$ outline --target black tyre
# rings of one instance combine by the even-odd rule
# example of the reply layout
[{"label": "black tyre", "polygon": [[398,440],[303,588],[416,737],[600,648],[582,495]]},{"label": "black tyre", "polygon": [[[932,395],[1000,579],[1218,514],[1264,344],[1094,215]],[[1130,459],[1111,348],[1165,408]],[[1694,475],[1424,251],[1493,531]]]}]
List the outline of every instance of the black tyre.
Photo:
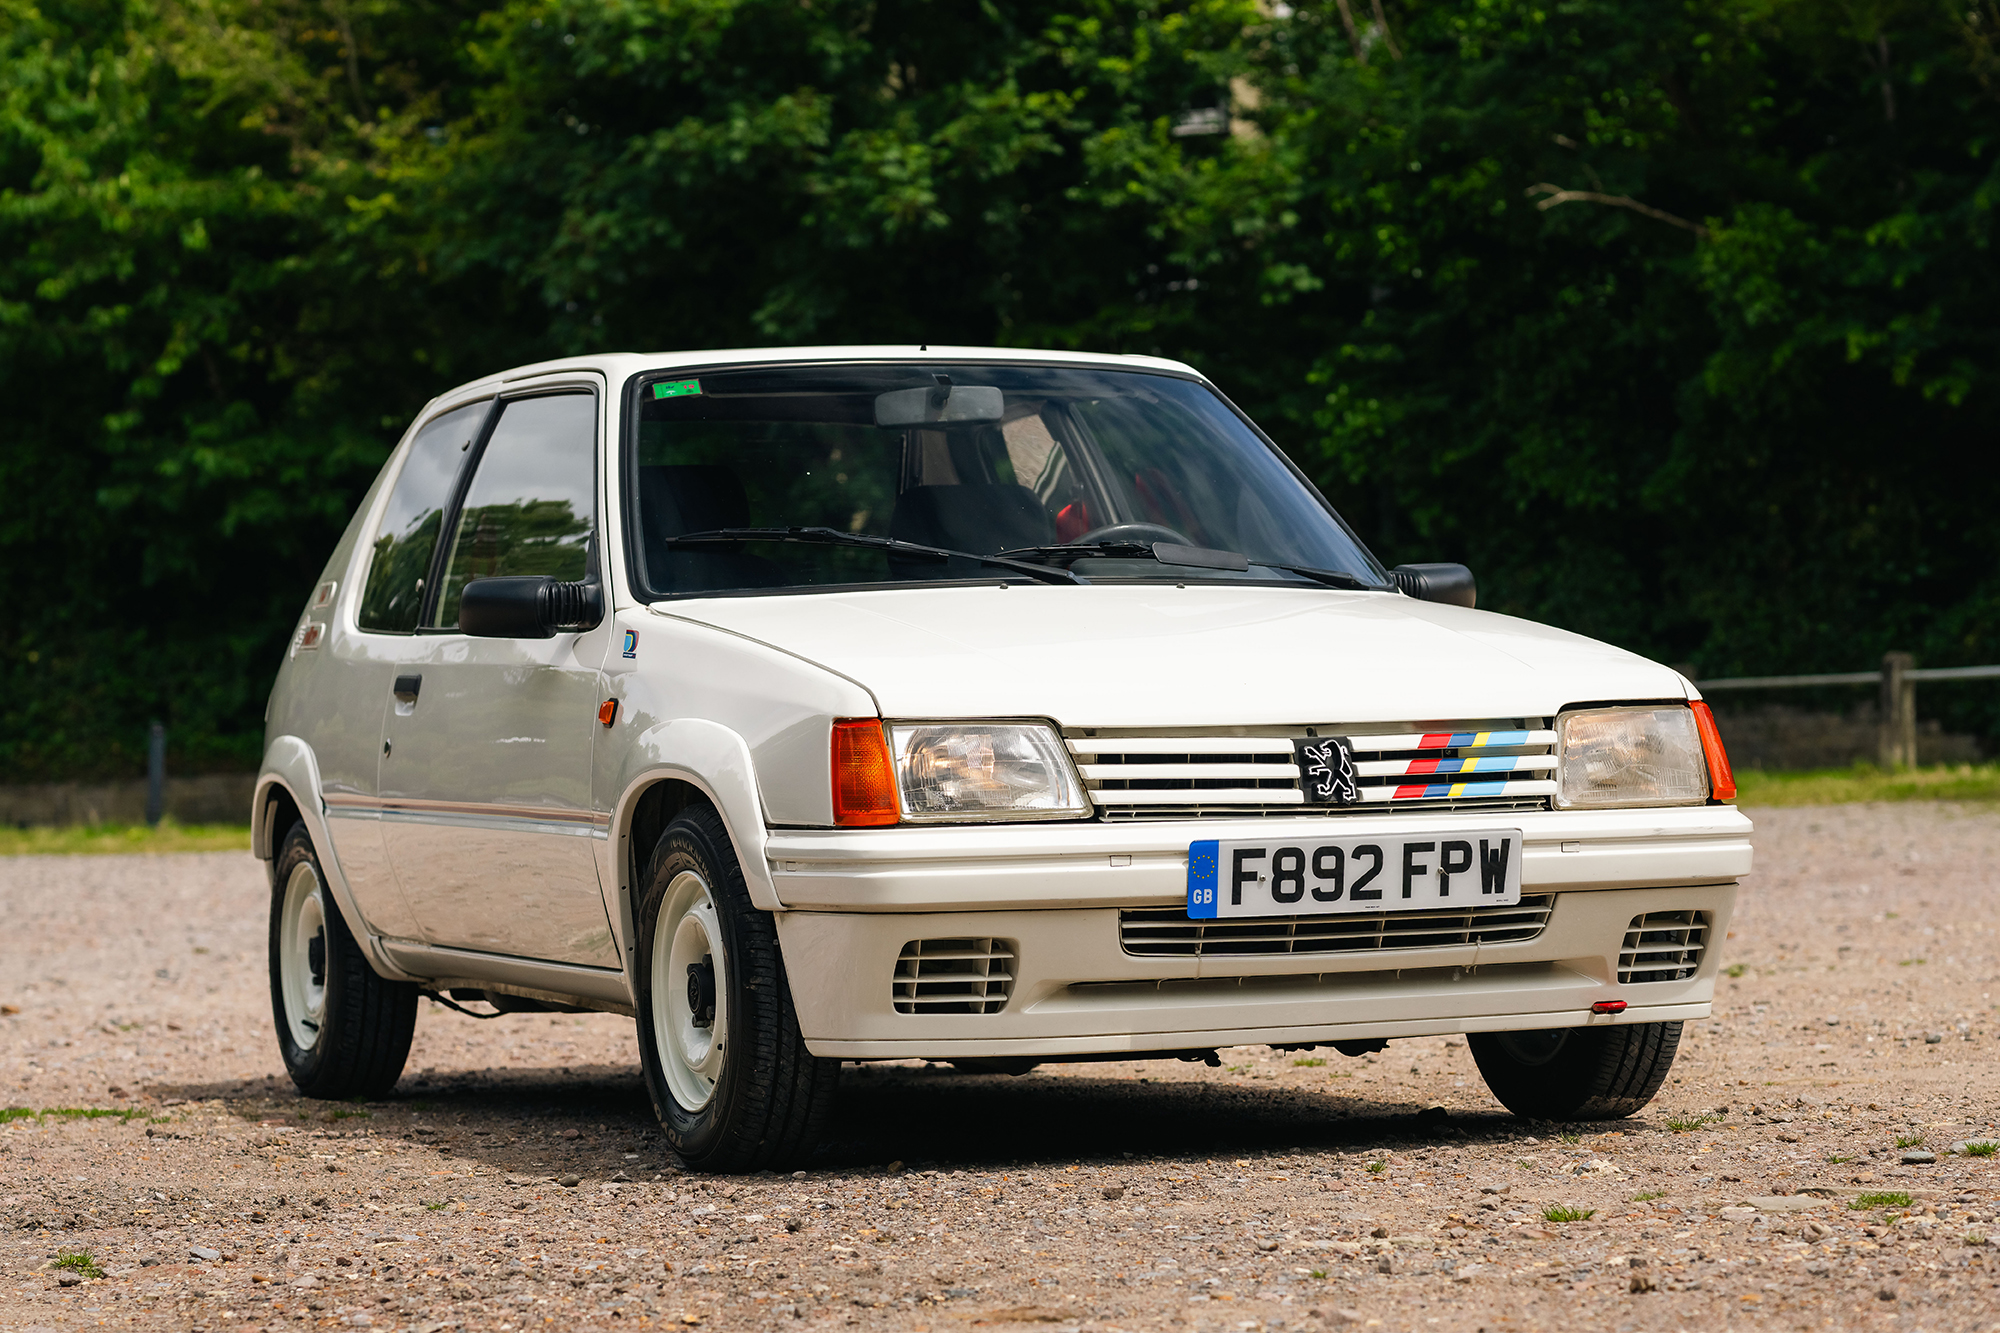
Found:
[{"label": "black tyre", "polygon": [[652,855],[641,886],[637,925],[638,1030],[644,1076],[670,1145],[693,1170],[732,1172],[784,1167],[801,1159],[817,1145],[836,1090],[839,1061],[811,1056],[801,1035],[772,917],[752,906],[726,828],[712,808],[692,807],[670,823]]},{"label": "black tyre", "polygon": [[1557,1120],[1621,1119],[1637,1112],[1653,1098],[1673,1064],[1682,1032],[1681,1022],[1468,1034],[1468,1046],[1489,1089],[1504,1106],[1521,1117]]},{"label": "black tyre", "polygon": [[275,1024],[285,1065],[295,1085],[306,1096],[329,1099],[379,1096],[394,1087],[403,1069],[411,1045],[419,995],[415,984],[386,980],[374,972],[345,922],[329,889],[306,828],[296,824],[286,837],[275,861],[269,932],[269,967]]}]

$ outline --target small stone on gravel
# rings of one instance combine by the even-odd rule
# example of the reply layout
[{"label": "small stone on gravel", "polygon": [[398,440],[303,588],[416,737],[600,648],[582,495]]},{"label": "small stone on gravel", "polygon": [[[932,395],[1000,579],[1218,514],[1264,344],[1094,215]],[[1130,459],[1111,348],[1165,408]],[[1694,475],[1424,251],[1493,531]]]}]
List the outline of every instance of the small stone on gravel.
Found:
[{"label": "small stone on gravel", "polygon": [[1900,1160],[1904,1165],[1915,1165],[1932,1164],[1937,1161],[1936,1153],[1925,1150],[1908,1150],[1901,1153]]},{"label": "small stone on gravel", "polygon": [[568,1174],[558,1178],[557,1183],[561,1186],[567,1188],[573,1188],[581,1184],[581,1178],[574,1174]]}]

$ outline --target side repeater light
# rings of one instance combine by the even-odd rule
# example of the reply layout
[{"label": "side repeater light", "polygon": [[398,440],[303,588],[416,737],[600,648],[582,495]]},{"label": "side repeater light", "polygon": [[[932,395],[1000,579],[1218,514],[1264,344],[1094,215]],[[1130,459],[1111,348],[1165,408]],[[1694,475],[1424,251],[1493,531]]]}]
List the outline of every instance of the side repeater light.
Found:
[{"label": "side repeater light", "polygon": [[1609,1015],[1614,1015],[1624,1012],[1628,1006],[1626,1001],[1619,1000],[1595,1001],[1591,1006],[1592,1014]]},{"label": "side repeater light", "polygon": [[878,826],[899,823],[900,813],[895,776],[887,742],[879,719],[836,719],[831,726],[831,782],[834,822],[840,826]]}]

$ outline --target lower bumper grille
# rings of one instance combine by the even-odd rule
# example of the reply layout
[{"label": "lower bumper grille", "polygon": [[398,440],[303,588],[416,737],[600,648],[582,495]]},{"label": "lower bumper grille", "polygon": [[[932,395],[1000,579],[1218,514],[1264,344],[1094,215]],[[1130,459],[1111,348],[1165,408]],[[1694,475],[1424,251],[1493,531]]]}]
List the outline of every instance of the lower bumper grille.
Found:
[{"label": "lower bumper grille", "polygon": [[912,940],[901,949],[892,981],[892,1003],[896,1012],[910,1014],[988,1014],[1001,1012],[1009,998],[1014,978],[1015,945],[1010,941],[986,938]]},{"label": "lower bumper grille", "polygon": [[1188,957],[1335,954],[1520,942],[1537,937],[1545,927],[1555,895],[1525,895],[1519,905],[1357,915],[1194,921],[1179,907],[1128,909],[1120,912],[1121,947],[1128,954],[1153,957]]},{"label": "lower bumper grille", "polygon": [[1634,917],[1624,937],[1618,961],[1617,979],[1620,984],[1683,980],[1696,975],[1705,951],[1709,922],[1705,912],[1686,910],[1647,913]]}]

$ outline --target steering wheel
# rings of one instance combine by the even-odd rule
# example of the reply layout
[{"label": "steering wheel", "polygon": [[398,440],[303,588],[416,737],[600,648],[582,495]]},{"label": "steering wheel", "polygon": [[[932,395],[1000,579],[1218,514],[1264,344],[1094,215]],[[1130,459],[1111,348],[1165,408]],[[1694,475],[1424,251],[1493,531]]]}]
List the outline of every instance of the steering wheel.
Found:
[{"label": "steering wheel", "polygon": [[1189,538],[1164,525],[1144,522],[1127,522],[1103,526],[1083,534],[1067,545],[1087,545],[1095,543],[1125,541],[1146,544],[1161,541],[1184,546],[1196,545]]}]

